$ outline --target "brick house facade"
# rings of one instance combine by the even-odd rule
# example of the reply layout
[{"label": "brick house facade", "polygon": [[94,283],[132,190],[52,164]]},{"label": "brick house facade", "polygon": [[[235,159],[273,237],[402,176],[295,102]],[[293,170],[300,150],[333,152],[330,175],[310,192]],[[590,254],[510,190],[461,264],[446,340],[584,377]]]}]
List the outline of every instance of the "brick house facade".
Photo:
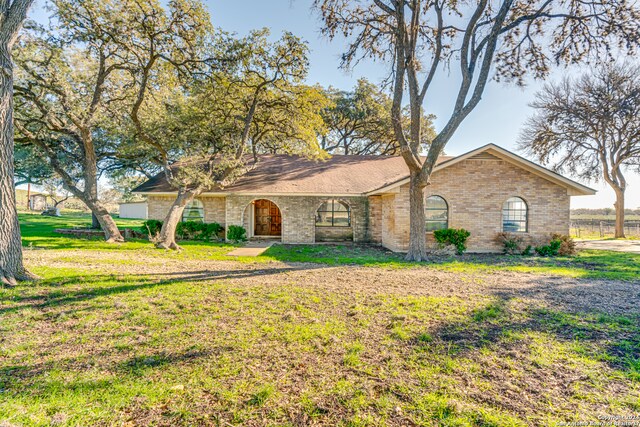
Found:
[{"label": "brick house facade", "polygon": [[[245,227],[250,238],[275,238],[286,244],[309,244],[328,241],[348,241],[381,245],[393,251],[406,251],[409,243],[409,190],[408,173],[401,157],[333,156],[330,160],[318,162],[287,156],[268,156],[256,168],[225,189],[203,194],[198,198],[203,222],[217,222],[223,226],[236,225]],[[545,238],[551,233],[569,233],[570,196],[594,194],[594,190],[552,172],[495,145],[488,145],[458,157],[443,157],[435,168],[425,192],[428,207],[431,196],[438,196],[446,208],[438,211],[439,227],[465,228],[472,233],[468,241],[469,252],[497,251],[501,249],[494,241],[496,234],[511,226],[506,200],[519,200],[515,221],[519,223],[521,235],[532,242]],[[163,219],[175,197],[159,175],[136,189],[135,193],[147,195],[150,219]],[[265,218],[267,227],[274,217],[281,221],[270,235],[258,236],[256,230]],[[272,211],[264,217],[255,207],[257,201],[269,201]],[[429,242],[435,246],[432,232],[425,231]]]}]

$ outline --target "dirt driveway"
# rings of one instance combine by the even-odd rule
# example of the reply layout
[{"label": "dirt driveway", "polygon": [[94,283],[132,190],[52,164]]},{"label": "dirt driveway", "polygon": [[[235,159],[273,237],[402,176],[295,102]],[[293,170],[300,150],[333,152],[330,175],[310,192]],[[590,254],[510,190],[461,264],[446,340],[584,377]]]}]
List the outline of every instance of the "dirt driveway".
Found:
[{"label": "dirt driveway", "polygon": [[576,242],[579,249],[587,249],[608,250],[620,252],[640,253],[640,240],[591,240],[587,241]]}]

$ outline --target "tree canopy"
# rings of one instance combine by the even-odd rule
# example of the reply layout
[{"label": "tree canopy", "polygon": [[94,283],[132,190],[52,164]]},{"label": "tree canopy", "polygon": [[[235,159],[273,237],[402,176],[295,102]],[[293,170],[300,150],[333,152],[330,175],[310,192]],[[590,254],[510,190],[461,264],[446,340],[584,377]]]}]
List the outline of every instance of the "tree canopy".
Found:
[{"label": "tree canopy", "polygon": [[[358,82],[352,91],[339,90],[329,87],[326,92],[331,104],[328,108],[324,109],[322,115],[327,127],[327,133],[321,136],[322,148],[330,153],[363,155],[370,154],[378,154],[393,155],[399,153],[399,145],[395,137],[391,114],[392,98],[386,90],[362,77]],[[424,129],[421,139],[421,150],[427,152],[429,143],[435,135],[432,123],[433,115],[423,115]],[[409,121],[408,110],[404,108],[403,115],[403,121]]]},{"label": "tree canopy", "polygon": [[536,113],[526,123],[520,139],[520,148],[545,164],[549,164],[559,172],[567,172],[588,180],[603,180],[616,192],[616,237],[624,237],[624,195],[627,185],[624,173],[625,168],[640,168],[640,66],[628,63],[603,65],[577,78],[565,77],[561,82],[548,84],[536,95],[532,105]]}]

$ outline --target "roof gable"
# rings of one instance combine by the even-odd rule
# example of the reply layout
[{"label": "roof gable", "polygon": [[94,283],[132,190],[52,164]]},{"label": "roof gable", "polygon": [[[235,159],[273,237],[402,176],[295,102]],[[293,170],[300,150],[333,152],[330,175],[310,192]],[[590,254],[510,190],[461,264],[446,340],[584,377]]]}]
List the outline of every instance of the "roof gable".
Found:
[{"label": "roof gable", "polygon": [[[434,167],[433,173],[461,162],[470,159],[487,160],[493,158],[506,161],[514,165],[550,181],[566,188],[570,195],[591,195],[596,194],[596,190],[586,186],[539,165],[516,154],[494,144],[487,144],[487,145],[477,148],[459,156],[450,158],[438,164]],[[387,186],[383,186],[366,194],[377,194],[391,191],[397,187],[405,184],[409,182],[409,177],[405,178]]]}]

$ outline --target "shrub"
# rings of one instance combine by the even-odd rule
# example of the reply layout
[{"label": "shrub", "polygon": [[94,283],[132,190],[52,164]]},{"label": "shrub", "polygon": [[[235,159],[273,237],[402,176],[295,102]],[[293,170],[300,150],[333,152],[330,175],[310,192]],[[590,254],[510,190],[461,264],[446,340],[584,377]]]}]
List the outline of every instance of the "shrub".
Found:
[{"label": "shrub", "polygon": [[245,241],[247,239],[246,236],[246,230],[243,226],[230,225],[228,228],[227,233],[227,237],[230,241],[235,242]]},{"label": "shrub", "polygon": [[194,221],[179,222],[176,228],[176,236],[182,240],[192,240],[209,241],[213,238],[217,238],[218,234],[223,231],[223,227],[217,223],[205,223]]},{"label": "shrub", "polygon": [[470,232],[464,229],[456,229],[448,228],[434,231],[434,237],[441,247],[448,245],[453,245],[456,249],[457,254],[460,255],[466,250],[466,239],[470,236]]},{"label": "shrub", "polygon": [[[218,236],[224,229],[220,224],[214,223],[204,223],[193,221],[188,221],[186,222],[179,222],[176,227],[176,237],[181,240],[195,240],[208,241]],[[151,219],[144,222],[142,228],[141,227],[143,234],[149,236],[150,240],[154,238],[159,234],[163,224],[163,221],[155,220]]]},{"label": "shrub", "polygon": [[552,240],[548,245],[536,246],[535,250],[538,255],[547,257],[550,256],[557,256],[560,248],[563,242],[559,240]]},{"label": "shrub", "polygon": [[551,240],[557,240],[561,242],[560,247],[558,251],[558,255],[563,256],[568,256],[576,254],[576,245],[574,240],[568,235],[566,235],[555,233],[551,235]]},{"label": "shrub", "polygon": [[163,223],[161,220],[150,219],[143,222],[143,226],[141,228],[142,233],[148,236],[153,237],[160,233]]},{"label": "shrub", "polygon": [[532,245],[527,245],[527,246],[522,253],[523,256],[531,256],[533,252],[533,248]]},{"label": "shrub", "polygon": [[501,232],[496,235],[495,241],[503,246],[503,253],[511,255],[518,255],[522,254],[526,251],[526,247],[524,245],[525,240],[523,236],[518,234],[507,232]]}]

